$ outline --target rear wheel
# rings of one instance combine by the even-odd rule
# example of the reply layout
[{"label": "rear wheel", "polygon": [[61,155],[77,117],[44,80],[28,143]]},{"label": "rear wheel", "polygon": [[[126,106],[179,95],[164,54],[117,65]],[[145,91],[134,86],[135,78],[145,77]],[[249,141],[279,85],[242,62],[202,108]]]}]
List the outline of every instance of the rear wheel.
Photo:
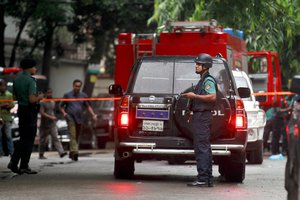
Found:
[{"label": "rear wheel", "polygon": [[124,157],[122,158],[116,155],[115,157],[114,168],[114,174],[115,178],[120,179],[131,179],[133,178],[135,169],[134,164],[134,160],[132,156],[126,157],[126,158]]},{"label": "rear wheel", "polygon": [[261,141],[259,141],[259,144],[257,146],[258,148],[247,153],[247,159],[250,164],[262,164],[263,160],[263,142]]},{"label": "rear wheel", "polygon": [[241,151],[243,152],[233,152],[231,156],[227,158],[222,159],[219,164],[219,171],[222,176],[224,176],[227,181],[234,182],[243,182],[243,181],[245,177],[245,169],[246,165],[245,162],[246,156],[245,151]]}]

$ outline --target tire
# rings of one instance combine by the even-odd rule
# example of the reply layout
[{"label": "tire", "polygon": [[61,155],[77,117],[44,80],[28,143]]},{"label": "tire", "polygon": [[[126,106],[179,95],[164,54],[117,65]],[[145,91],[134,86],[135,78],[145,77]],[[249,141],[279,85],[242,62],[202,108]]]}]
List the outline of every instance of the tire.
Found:
[{"label": "tire", "polygon": [[299,173],[300,175],[300,159],[299,161],[300,153],[300,142],[299,137],[295,137],[293,134],[289,134],[290,138],[288,148],[288,155],[286,164],[285,169],[285,188],[288,194],[287,197],[288,200],[299,199],[299,194],[298,190],[300,182]]},{"label": "tire", "polygon": [[107,138],[105,137],[97,137],[97,148],[100,149],[105,149],[106,148]]},{"label": "tire", "polygon": [[263,142],[261,141],[259,141],[259,145],[256,147],[259,147],[255,150],[251,151],[247,153],[247,159],[250,164],[262,164],[263,162]]},{"label": "tire", "polygon": [[[232,108],[227,98],[219,91],[217,93],[217,101],[215,110],[217,110],[225,115],[221,115],[223,116],[216,115],[213,117],[212,124],[211,137],[210,135],[211,140],[213,140],[219,137],[223,132],[224,134],[224,127],[227,127],[231,117]],[[180,131],[183,135],[192,140],[193,140],[193,132],[191,124],[189,122],[190,117],[187,113],[187,112],[189,105],[189,100],[184,96],[179,96],[178,100],[176,101],[174,117],[176,126]],[[188,90],[184,91],[185,92],[192,91],[190,87]]]},{"label": "tire", "polygon": [[134,159],[131,157],[123,158],[119,158],[115,157],[114,168],[114,175],[116,179],[131,179],[133,178],[135,169],[134,164]]},{"label": "tire", "polygon": [[246,157],[246,155],[245,150],[241,152],[235,152],[228,158],[222,159],[222,160],[219,164],[219,171],[222,177],[223,175],[227,181],[232,182],[237,182],[242,183],[245,178]]}]

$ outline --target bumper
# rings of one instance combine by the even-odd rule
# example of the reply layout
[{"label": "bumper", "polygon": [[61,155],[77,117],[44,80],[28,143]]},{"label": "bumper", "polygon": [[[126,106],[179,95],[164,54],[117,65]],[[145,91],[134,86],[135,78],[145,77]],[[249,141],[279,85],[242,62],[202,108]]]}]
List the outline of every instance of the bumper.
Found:
[{"label": "bumper", "polygon": [[[133,148],[132,153],[135,154],[139,154],[158,155],[194,155],[194,150],[192,149],[160,149],[156,148],[156,143],[149,143],[129,142],[122,142],[118,145],[121,147],[129,147]],[[240,151],[244,149],[245,147],[244,145],[234,144],[212,144],[211,146],[212,150],[212,154],[215,156],[229,156],[231,155],[231,151]]]},{"label": "bumper", "polygon": [[248,137],[247,141],[248,143],[258,141],[263,139],[263,137],[264,127],[249,127],[248,130]]}]

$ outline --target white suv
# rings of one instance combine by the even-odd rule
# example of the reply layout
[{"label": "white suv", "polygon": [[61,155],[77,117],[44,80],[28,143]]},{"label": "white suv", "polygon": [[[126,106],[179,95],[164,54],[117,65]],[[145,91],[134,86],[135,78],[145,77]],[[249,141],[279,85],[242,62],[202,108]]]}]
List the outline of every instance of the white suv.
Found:
[{"label": "white suv", "polygon": [[[266,115],[264,110],[260,109],[258,100],[256,102],[255,96],[251,95],[250,97],[242,99],[244,104],[247,115],[248,123],[248,137],[246,150],[248,162],[252,164],[261,164],[263,161],[263,137],[264,127],[266,123]],[[253,94],[253,90],[251,82],[248,76],[245,72],[233,70],[233,75],[236,81],[237,87],[248,87]]]}]

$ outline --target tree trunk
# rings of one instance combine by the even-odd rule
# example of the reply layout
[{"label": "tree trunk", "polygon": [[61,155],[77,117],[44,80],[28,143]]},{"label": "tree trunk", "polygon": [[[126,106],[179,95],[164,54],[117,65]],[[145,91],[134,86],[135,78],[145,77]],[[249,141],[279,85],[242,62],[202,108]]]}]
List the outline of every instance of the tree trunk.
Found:
[{"label": "tree trunk", "polygon": [[0,5],[0,67],[6,67],[5,62],[5,56],[4,45],[5,47],[4,40],[5,40],[4,37],[5,37],[4,33],[6,26],[5,22],[4,21],[4,15],[5,7],[4,5]]},{"label": "tree trunk", "polygon": [[51,27],[51,23],[49,22],[47,23],[49,28],[47,29],[49,30],[46,36],[44,48],[43,60],[42,65],[42,74],[49,78],[50,70],[50,65],[52,57],[52,46],[53,40],[52,40],[55,27]]},{"label": "tree trunk", "polygon": [[16,50],[18,46],[21,36],[22,33],[29,18],[30,17],[25,17],[27,18],[22,19],[20,23],[19,30],[19,31],[14,42],[13,48],[11,54],[9,65],[9,67],[13,67],[14,65],[16,54]]}]

